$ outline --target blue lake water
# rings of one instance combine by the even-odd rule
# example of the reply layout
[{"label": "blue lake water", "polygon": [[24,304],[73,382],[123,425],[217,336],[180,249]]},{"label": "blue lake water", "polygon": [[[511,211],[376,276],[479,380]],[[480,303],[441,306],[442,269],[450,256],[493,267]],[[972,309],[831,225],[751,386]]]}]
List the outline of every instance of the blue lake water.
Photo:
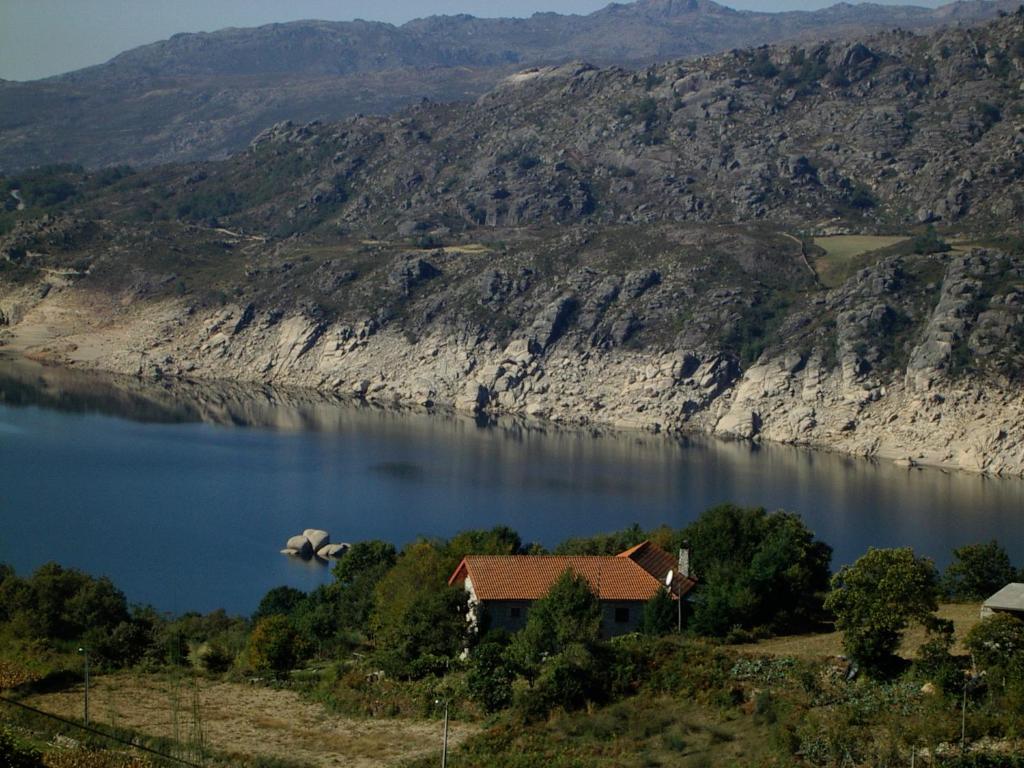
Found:
[{"label": "blue lake water", "polygon": [[1024,537],[1019,535],[1024,502],[1024,481],[901,469],[891,465],[793,448],[635,434],[606,434],[511,422],[485,426],[455,415],[392,411],[319,401],[310,395],[194,385],[169,389],[101,379],[15,361],[0,361],[0,558],[25,575],[48,559],[110,577],[132,600],[175,612],[224,608],[233,613],[250,613],[267,590],[283,583],[308,590],[330,579],[329,568],[278,554],[287,537],[307,527],[325,528],[335,540],[386,539],[401,545],[421,535],[445,537],[465,528],[508,524],[528,540],[553,545],[566,538],[622,528],[630,524],[682,526],[712,504],[726,501],[797,511],[835,551],[834,567],[852,561],[868,548],[909,545],[944,566],[954,546],[997,537],[1018,564],[1024,563]]}]

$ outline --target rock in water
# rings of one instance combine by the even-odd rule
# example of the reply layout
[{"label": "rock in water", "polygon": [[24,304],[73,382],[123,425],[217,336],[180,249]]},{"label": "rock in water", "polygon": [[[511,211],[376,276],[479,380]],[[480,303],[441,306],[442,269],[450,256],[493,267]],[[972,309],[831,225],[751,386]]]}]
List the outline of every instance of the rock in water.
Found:
[{"label": "rock in water", "polygon": [[311,556],[313,551],[310,541],[303,535],[300,535],[289,538],[286,544],[286,549],[290,549],[295,550],[296,555],[307,558]]},{"label": "rock in water", "polygon": [[334,544],[327,544],[317,551],[318,556],[325,559],[336,559],[341,557],[347,552],[350,547],[350,545],[346,543],[336,543]]},{"label": "rock in water", "polygon": [[318,529],[305,529],[302,534],[309,542],[313,551],[318,552],[325,545],[330,543],[329,534],[325,531]]}]

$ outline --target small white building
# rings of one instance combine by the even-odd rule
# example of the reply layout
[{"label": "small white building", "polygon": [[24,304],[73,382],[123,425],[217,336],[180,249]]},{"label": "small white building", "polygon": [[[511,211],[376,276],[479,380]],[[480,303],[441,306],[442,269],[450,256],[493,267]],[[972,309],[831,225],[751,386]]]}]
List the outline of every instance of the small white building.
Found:
[{"label": "small white building", "polygon": [[983,603],[980,614],[982,619],[989,617],[997,613],[1008,613],[1024,621],[1024,583],[1010,583],[994,594]]}]

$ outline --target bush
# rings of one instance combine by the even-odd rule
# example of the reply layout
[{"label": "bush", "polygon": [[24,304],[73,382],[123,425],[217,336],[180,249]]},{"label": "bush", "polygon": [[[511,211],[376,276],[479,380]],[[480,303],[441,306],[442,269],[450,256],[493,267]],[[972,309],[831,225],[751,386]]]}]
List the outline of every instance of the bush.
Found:
[{"label": "bush", "polygon": [[234,655],[225,646],[218,642],[206,644],[198,653],[200,663],[207,672],[218,674],[228,671],[234,663]]},{"label": "bush", "polygon": [[269,671],[279,674],[287,672],[294,668],[300,659],[301,651],[300,638],[288,618],[278,615],[259,620],[254,628],[249,641],[249,662],[254,669],[261,671]]},{"label": "bush", "polygon": [[20,745],[6,728],[0,728],[0,768],[42,768],[43,764],[40,754],[33,749]]},{"label": "bush", "polygon": [[642,630],[644,634],[653,635],[663,635],[668,634],[676,630],[678,625],[678,605],[665,588],[661,588],[648,601],[644,607],[642,623]]},{"label": "bush", "polygon": [[516,699],[517,708],[527,721],[543,719],[554,709],[560,708],[568,711],[581,708],[589,703],[603,703],[608,699],[610,684],[607,667],[591,649],[581,644],[575,643],[568,646],[561,652],[551,657],[545,662],[541,673],[533,685],[520,691]]},{"label": "bush", "polygon": [[933,253],[948,252],[952,247],[939,236],[933,226],[929,226],[924,233],[915,237],[912,241],[912,249],[915,254],[923,255]]},{"label": "bush", "polygon": [[970,630],[965,640],[965,644],[972,654],[975,662],[983,669],[997,669],[1014,672],[1024,678],[1024,622],[1010,614],[998,613],[987,618]]}]

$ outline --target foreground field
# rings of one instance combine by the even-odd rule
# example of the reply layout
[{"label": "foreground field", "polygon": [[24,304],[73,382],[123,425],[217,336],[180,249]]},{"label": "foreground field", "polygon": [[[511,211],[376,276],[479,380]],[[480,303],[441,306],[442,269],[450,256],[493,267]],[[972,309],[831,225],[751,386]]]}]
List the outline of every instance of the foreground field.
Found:
[{"label": "foreground field", "polygon": [[[331,714],[323,706],[303,700],[298,694],[261,685],[198,680],[200,724],[206,746],[221,753],[265,756],[307,766],[346,766],[370,768],[424,756],[440,750],[442,734],[441,722],[404,719],[355,719]],[[133,729],[157,737],[187,738],[193,709],[191,680],[178,684],[167,676],[120,673],[94,679],[90,692],[90,715],[96,725]],[[32,696],[24,702],[48,712],[71,718],[82,717],[83,687],[78,686],[59,692]],[[451,723],[449,735],[450,745],[457,746],[478,729],[464,724]]]}]

